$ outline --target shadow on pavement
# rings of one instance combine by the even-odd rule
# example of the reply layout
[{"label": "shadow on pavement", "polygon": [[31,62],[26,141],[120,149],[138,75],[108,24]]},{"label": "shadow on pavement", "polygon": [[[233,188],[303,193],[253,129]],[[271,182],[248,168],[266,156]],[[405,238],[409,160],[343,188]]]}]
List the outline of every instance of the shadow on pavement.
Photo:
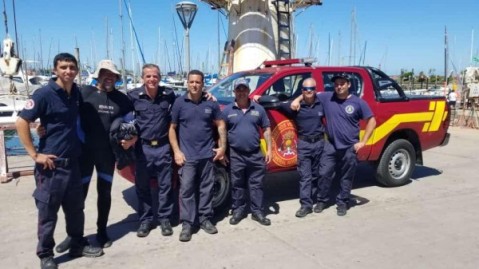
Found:
[{"label": "shadow on pavement", "polygon": [[[280,209],[279,202],[290,200],[297,200],[299,209],[299,177],[297,171],[282,172],[267,174],[264,184],[265,215],[280,214]],[[350,207],[360,206],[368,203],[369,199],[354,194],[354,190],[361,188],[375,186],[383,187],[375,179],[375,166],[365,163],[360,163],[357,169],[351,197]],[[136,213],[132,213],[119,222],[111,224],[108,227],[110,235],[114,241],[119,239],[128,233],[136,231],[138,224],[138,218]],[[414,180],[421,180],[431,176],[436,176],[442,174],[442,171],[432,168],[424,166],[416,166],[415,170],[411,178]],[[230,216],[230,200],[224,207],[216,209],[214,217],[212,221],[216,223],[224,221]],[[134,186],[123,191],[123,198],[130,207],[136,211],[137,205],[136,195]],[[171,221],[173,226],[179,225],[178,196],[178,190],[173,188],[174,205],[174,209]],[[337,179],[334,179],[331,187],[328,207],[335,205],[335,198],[339,190],[339,183]],[[90,235],[89,242],[95,242],[94,235]],[[157,199],[152,200],[157,202]]]}]

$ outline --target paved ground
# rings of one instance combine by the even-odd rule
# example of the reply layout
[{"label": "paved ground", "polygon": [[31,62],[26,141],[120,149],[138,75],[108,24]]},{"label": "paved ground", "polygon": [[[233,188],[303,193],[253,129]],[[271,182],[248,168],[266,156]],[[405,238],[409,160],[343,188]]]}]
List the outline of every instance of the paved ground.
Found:
[{"label": "paved ground", "polygon": [[[71,260],[65,254],[55,256],[61,268],[273,268],[479,268],[479,179],[479,130],[452,128],[452,140],[447,147],[433,149],[424,153],[425,166],[417,167],[410,184],[397,188],[386,188],[378,186],[373,179],[373,171],[365,165],[360,168],[353,192],[358,204],[349,211],[346,217],[337,217],[335,207],[328,208],[324,213],[310,215],[303,219],[294,218],[294,213],[298,209],[296,173],[287,173],[268,178],[266,192],[272,225],[265,228],[247,218],[235,227],[228,224],[229,217],[223,212],[217,217],[219,233],[215,235],[208,235],[201,231],[194,235],[191,243],[178,242],[180,227],[176,225],[173,237],[162,237],[159,229],[153,230],[146,239],[137,238],[134,205],[134,190],[129,182],[116,177],[113,192],[114,199],[109,229],[115,240],[113,246],[105,250],[106,255],[95,259],[82,258]],[[23,177],[17,185],[13,182],[0,185],[0,239],[0,257],[2,268],[39,268],[39,262],[35,255],[36,235],[36,210],[31,196],[34,186],[32,177]],[[93,242],[96,229],[95,191],[90,191],[86,207],[86,233]],[[65,236],[63,216],[61,213],[55,237],[59,243]]]}]

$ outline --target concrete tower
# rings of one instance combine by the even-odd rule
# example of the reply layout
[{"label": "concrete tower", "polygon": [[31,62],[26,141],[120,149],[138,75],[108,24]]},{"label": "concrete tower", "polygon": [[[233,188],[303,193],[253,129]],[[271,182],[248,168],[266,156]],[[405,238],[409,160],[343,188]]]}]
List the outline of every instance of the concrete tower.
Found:
[{"label": "concrete tower", "polygon": [[292,14],[295,10],[309,7],[313,5],[321,5],[323,0],[211,0],[201,0],[210,5],[213,9],[217,9],[228,17],[228,41],[231,45],[232,54],[229,60],[224,62],[230,62],[229,70],[233,72],[257,68],[264,60],[287,59],[294,57],[293,26]]}]

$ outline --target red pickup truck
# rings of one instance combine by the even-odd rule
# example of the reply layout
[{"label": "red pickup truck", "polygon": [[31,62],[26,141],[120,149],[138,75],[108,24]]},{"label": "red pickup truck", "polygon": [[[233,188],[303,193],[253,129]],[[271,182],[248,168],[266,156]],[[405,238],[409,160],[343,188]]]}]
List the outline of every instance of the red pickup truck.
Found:
[{"label": "red pickup truck", "polygon": [[[370,67],[350,66],[333,67],[319,66],[312,66],[311,62],[299,59],[266,61],[261,68],[235,73],[223,79],[208,90],[212,94],[216,97],[221,104],[225,105],[234,101],[233,86],[235,81],[240,78],[248,79],[251,90],[250,96],[260,95],[259,103],[265,107],[271,122],[273,160],[268,166],[268,172],[271,173],[296,169],[297,159],[297,136],[294,122],[288,118],[276,108],[280,102],[291,100],[300,95],[302,83],[306,78],[312,77],[316,80],[318,91],[334,91],[333,84],[330,79],[338,73],[348,73],[351,78],[351,84],[350,92],[360,97],[368,103],[376,117],[377,125],[366,146],[358,152],[359,160],[368,162],[376,166],[376,180],[386,186],[399,186],[408,183],[416,164],[422,165],[423,159],[422,152],[431,148],[447,144],[449,137],[448,130],[450,118],[449,108],[443,96],[408,95],[395,81],[378,69]],[[218,165],[216,176],[214,200],[214,206],[219,207],[225,203],[229,195],[231,186],[227,169]],[[266,143],[262,142],[263,148]]]}]

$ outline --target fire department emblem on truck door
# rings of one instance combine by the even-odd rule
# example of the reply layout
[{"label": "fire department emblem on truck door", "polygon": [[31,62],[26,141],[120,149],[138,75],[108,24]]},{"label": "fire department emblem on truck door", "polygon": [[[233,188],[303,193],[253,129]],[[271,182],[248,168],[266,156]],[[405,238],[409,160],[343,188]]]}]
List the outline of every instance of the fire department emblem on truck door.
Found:
[{"label": "fire department emblem on truck door", "polygon": [[288,167],[296,165],[297,159],[297,141],[296,137],[294,124],[289,120],[284,120],[275,127],[272,132],[272,140],[273,162],[280,167]]}]

